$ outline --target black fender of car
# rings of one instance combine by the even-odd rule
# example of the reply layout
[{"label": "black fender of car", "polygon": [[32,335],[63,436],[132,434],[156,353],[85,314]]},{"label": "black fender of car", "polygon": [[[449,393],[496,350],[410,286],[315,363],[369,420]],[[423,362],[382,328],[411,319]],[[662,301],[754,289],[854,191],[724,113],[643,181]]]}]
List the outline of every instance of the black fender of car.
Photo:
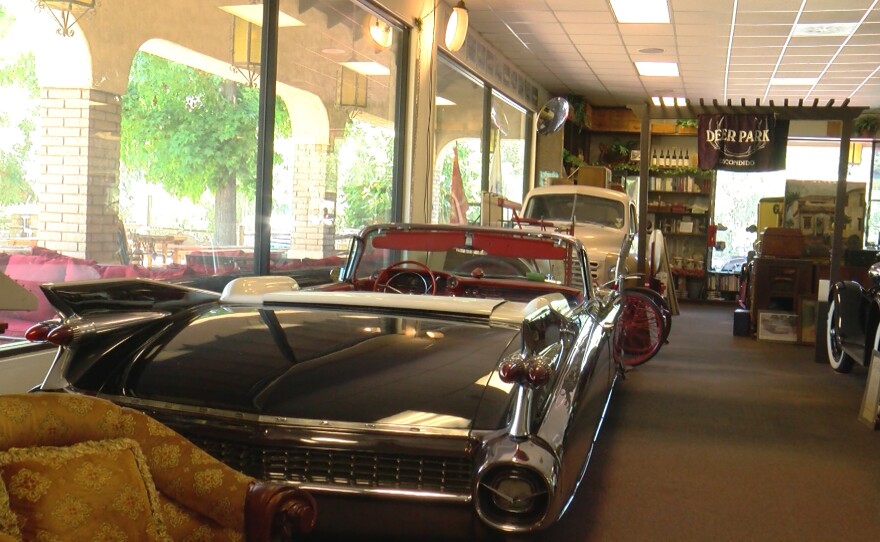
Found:
[{"label": "black fender of car", "polygon": [[841,281],[834,284],[829,293],[829,301],[835,304],[835,314],[828,317],[837,319],[837,324],[843,347],[845,352],[862,365],[866,365],[871,353],[875,331],[880,320],[880,306],[876,297],[869,291],[864,289],[859,283],[852,281]]}]

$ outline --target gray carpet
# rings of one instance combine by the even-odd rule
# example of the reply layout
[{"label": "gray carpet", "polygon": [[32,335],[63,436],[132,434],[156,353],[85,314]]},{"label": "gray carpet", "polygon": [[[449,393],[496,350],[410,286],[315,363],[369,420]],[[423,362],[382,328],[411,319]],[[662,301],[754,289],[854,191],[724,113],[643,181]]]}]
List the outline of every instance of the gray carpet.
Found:
[{"label": "gray carpet", "polygon": [[880,433],[857,420],[868,370],[858,367],[849,375],[837,375],[827,365],[814,362],[814,347],[733,337],[732,305],[687,305],[674,319],[670,342],[652,362],[631,370],[616,392],[597,450],[577,497],[561,523],[536,538],[547,541],[855,541],[880,540]]}]

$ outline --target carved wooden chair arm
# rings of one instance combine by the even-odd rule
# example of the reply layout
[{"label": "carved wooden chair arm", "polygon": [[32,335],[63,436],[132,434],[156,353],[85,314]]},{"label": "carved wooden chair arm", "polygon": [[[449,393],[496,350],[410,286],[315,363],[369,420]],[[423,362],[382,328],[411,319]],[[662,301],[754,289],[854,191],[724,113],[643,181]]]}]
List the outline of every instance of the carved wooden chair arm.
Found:
[{"label": "carved wooden chair arm", "polygon": [[247,542],[270,542],[295,540],[296,535],[308,533],[315,525],[317,508],[313,497],[304,490],[281,484],[268,482],[255,482],[250,485],[245,504],[245,526]]}]

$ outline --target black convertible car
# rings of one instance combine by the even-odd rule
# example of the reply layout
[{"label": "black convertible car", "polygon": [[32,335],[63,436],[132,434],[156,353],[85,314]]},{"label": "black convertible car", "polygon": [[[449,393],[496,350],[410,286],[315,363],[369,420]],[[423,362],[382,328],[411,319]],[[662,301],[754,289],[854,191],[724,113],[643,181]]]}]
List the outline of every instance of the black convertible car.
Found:
[{"label": "black convertible car", "polygon": [[597,291],[591,283],[587,250],[576,238],[556,233],[490,228],[425,225],[381,225],[367,228],[355,240],[339,280],[318,288],[302,289],[289,277],[240,278],[230,283],[222,294],[145,280],[129,280],[51,284],[42,287],[62,317],[30,328],[28,338],[59,345],[58,355],[41,389],[95,395],[150,413],[226,463],[255,477],[286,482],[313,490],[319,504],[318,534],[353,531],[363,534],[459,535],[469,538],[487,534],[526,533],[546,528],[562,517],[584,475],[620,369],[613,357],[612,338],[621,300],[615,290]]},{"label": "black convertible car", "polygon": [[830,302],[827,322],[826,341],[829,365],[837,372],[844,373],[850,372],[855,364],[868,366],[874,349],[877,349],[880,338],[880,261],[871,266],[868,273],[869,283],[866,288],[855,281],[839,281],[832,286],[829,297]]}]

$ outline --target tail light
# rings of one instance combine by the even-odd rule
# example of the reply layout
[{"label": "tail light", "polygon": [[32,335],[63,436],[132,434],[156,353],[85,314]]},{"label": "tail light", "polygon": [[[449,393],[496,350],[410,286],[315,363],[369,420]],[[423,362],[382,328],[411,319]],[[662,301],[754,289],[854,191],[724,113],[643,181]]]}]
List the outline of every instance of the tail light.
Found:
[{"label": "tail light", "polygon": [[25,337],[28,341],[41,343],[46,342],[58,346],[67,346],[75,339],[75,329],[68,325],[63,325],[58,322],[47,321],[39,323],[30,327],[25,333]]},{"label": "tail light", "polygon": [[31,342],[46,342],[49,334],[54,328],[58,326],[58,322],[41,322],[30,327],[25,333],[25,339]]},{"label": "tail light", "polygon": [[68,346],[74,339],[76,335],[75,331],[71,326],[65,325],[61,325],[51,330],[48,334],[46,340],[48,342],[57,346]]},{"label": "tail light", "polygon": [[538,355],[529,357],[524,360],[517,354],[513,354],[502,361],[498,368],[499,376],[502,381],[506,383],[512,383],[527,384],[533,387],[541,387],[549,381],[552,374],[552,370],[545,357]]},{"label": "tail light", "polygon": [[47,321],[34,325],[26,331],[25,338],[32,342],[47,342],[56,346],[65,347],[82,340],[98,335],[131,329],[141,325],[167,318],[169,313],[156,311],[152,311],[121,314],[108,314],[84,318],[73,317],[60,321]]}]

